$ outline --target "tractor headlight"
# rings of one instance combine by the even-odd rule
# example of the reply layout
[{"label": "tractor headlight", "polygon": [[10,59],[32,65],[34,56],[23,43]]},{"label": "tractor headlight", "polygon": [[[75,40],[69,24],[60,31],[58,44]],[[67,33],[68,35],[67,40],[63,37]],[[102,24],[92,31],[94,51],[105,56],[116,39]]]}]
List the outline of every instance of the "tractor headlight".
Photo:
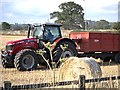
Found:
[{"label": "tractor headlight", "polygon": [[6,44],[6,48],[7,52],[8,50],[12,50],[13,49],[13,45],[12,44],[8,44],[7,46]]}]

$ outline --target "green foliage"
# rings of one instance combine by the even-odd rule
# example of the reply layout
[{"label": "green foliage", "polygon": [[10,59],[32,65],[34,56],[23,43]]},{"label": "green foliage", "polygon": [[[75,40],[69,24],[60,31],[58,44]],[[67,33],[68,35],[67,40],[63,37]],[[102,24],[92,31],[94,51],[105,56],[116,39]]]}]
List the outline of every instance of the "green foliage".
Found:
[{"label": "green foliage", "polygon": [[113,23],[112,27],[113,29],[120,30],[120,22],[117,22]]},{"label": "green foliage", "polygon": [[105,20],[99,20],[101,21],[97,21],[96,24],[96,29],[109,29],[110,27],[109,22]]},{"label": "green foliage", "polygon": [[[50,51],[50,57],[51,58],[47,59],[44,57],[44,53],[46,53],[46,51],[41,49],[37,50],[36,53],[41,55],[43,59],[47,64],[50,70],[51,69],[52,70],[57,67],[57,66],[59,62],[61,63],[64,61],[61,56],[60,58],[56,63],[53,59],[53,53],[56,53],[56,51],[53,52],[53,49],[55,49],[56,43],[51,44],[50,42],[46,43],[43,42],[44,46]],[[63,44],[65,45],[60,45],[60,47],[63,51],[63,53],[68,46],[68,44]],[[50,64],[50,59],[51,61],[52,67]]]},{"label": "green foliage", "polygon": [[3,30],[10,29],[11,28],[10,24],[6,22],[2,22],[2,28]]},{"label": "green foliage", "polygon": [[28,25],[26,24],[22,24],[14,23],[16,24],[11,24],[11,29],[14,30],[27,30]]},{"label": "green foliage", "polygon": [[2,23],[0,23],[0,30],[2,30]]},{"label": "green foliage", "polygon": [[14,24],[10,24],[6,22],[2,22],[0,25],[0,31],[1,29],[6,30],[27,30],[28,26],[28,24],[20,24],[16,23]]},{"label": "green foliage", "polygon": [[66,29],[73,29],[80,28],[78,29],[82,28],[79,26],[82,25],[83,27],[84,23],[84,17],[83,8],[81,7],[82,6],[73,2],[65,2],[67,3],[63,3],[59,5],[59,8],[61,12],[57,11],[52,13],[50,13],[51,19],[56,18],[58,19],[55,21],[55,22],[63,24],[63,28]]},{"label": "green foliage", "polygon": [[110,29],[111,27],[109,22],[105,20],[101,19],[100,21],[95,21],[87,20],[86,23],[87,21],[86,25],[87,29]]}]

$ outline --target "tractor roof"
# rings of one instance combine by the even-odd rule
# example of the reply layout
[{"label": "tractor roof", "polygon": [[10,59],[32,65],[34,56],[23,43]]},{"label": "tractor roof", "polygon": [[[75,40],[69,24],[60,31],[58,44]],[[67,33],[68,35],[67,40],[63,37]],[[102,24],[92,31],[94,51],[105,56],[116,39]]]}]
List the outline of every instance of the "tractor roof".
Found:
[{"label": "tractor roof", "polygon": [[58,27],[62,26],[62,24],[52,23],[46,23],[42,25],[49,26],[60,26]]},{"label": "tractor roof", "polygon": [[41,24],[34,24],[31,26],[38,27],[42,25],[45,26],[54,26],[61,27],[62,25],[63,24],[53,23],[45,23]]}]

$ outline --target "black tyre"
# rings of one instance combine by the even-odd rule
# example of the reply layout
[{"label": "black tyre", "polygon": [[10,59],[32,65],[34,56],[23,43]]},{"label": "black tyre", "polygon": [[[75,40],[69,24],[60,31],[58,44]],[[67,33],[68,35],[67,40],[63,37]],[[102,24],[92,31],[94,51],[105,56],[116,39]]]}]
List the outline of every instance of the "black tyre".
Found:
[{"label": "black tyre", "polygon": [[26,50],[22,50],[16,54],[14,61],[14,64],[16,68],[20,71],[26,71],[35,70],[37,67],[37,56],[35,52],[29,49],[24,49]]},{"label": "black tyre", "polygon": [[7,63],[4,59],[1,59],[1,63],[4,68],[14,68],[14,64],[10,63],[12,64]]},{"label": "black tyre", "polygon": [[[64,42],[66,41],[62,42],[54,49],[53,54],[53,58],[55,62],[58,62],[60,58],[64,58],[68,57],[77,56],[78,53],[77,52],[76,48],[74,44],[70,42]],[[64,50],[60,47],[62,44],[64,48],[64,45],[68,45],[67,46]]]},{"label": "black tyre", "polygon": [[117,53],[115,56],[115,61],[116,63],[120,63],[120,53]]}]

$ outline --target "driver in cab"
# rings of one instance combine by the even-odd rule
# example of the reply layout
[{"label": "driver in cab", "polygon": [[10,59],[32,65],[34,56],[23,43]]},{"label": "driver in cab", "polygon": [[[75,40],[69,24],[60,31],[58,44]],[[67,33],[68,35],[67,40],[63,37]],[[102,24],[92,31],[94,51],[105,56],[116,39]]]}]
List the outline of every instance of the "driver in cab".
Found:
[{"label": "driver in cab", "polygon": [[55,37],[54,36],[50,30],[50,28],[45,28],[45,30],[44,35],[46,40],[51,41],[53,41],[51,40]]}]

